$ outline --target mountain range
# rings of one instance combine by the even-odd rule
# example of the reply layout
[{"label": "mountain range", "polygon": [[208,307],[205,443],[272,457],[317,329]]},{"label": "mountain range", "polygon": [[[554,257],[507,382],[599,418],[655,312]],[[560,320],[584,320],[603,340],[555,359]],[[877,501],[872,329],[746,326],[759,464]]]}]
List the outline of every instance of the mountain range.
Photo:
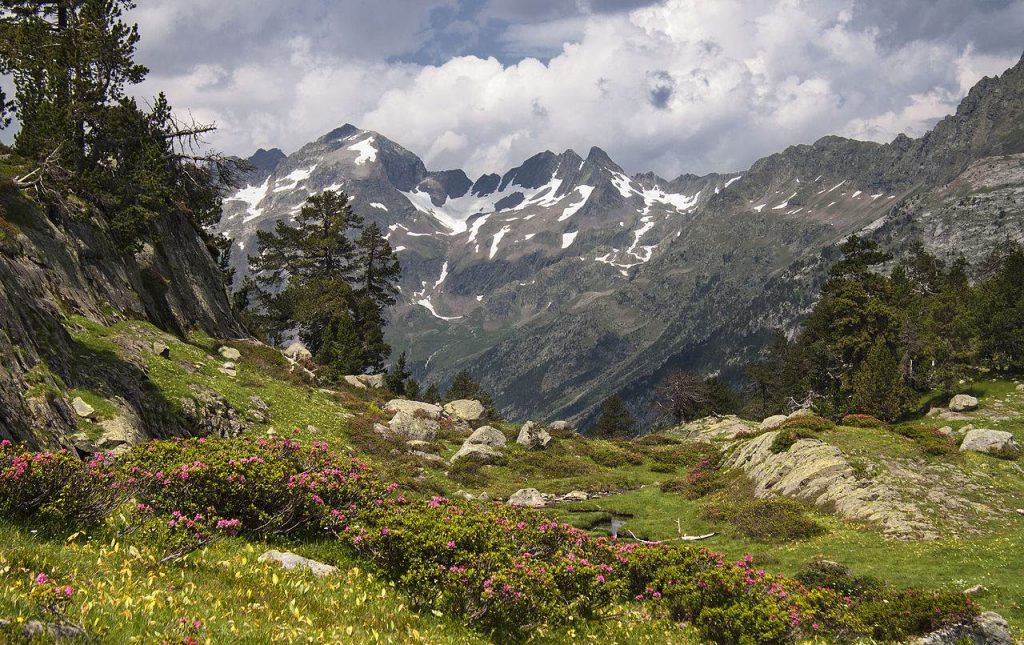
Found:
[{"label": "mountain range", "polygon": [[379,133],[345,125],[287,155],[276,149],[254,153],[245,187],[226,196],[219,231],[232,239],[236,281],[245,277],[257,232],[293,216],[310,194],[330,189],[346,191],[359,215],[384,227],[403,267],[400,302],[391,309],[388,339],[396,351],[407,351],[414,374],[422,382],[448,382],[459,369],[467,369],[490,390],[509,418],[570,419],[584,424],[604,397],[618,392],[640,413],[655,381],[677,366],[734,381],[777,329],[792,332],[814,302],[820,283],[842,240],[854,233],[875,237],[896,254],[917,240],[944,259],[959,253],[974,262],[1005,241],[1024,239],[1024,59],[999,77],[981,79],[956,110],[917,140],[902,134],[886,145],[831,136],[760,159],[745,171],[663,178],[651,173],[629,175],[597,146],[584,157],[573,151],[539,153],[513,169],[472,179],[462,170],[432,171],[413,153]]}]

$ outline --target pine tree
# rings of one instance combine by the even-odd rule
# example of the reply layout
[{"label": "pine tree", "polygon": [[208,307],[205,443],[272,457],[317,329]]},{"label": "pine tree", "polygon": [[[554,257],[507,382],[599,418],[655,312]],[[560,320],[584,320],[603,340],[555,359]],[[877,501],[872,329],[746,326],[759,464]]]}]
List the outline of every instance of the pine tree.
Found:
[{"label": "pine tree", "polygon": [[909,393],[906,388],[899,370],[899,359],[883,338],[878,338],[872,346],[866,359],[856,372],[852,380],[851,410],[859,413],[872,415],[885,421],[895,421],[904,411],[909,398]]},{"label": "pine tree", "polygon": [[388,371],[385,377],[385,384],[388,390],[398,396],[410,396],[405,387],[407,380],[411,377],[411,373],[407,370],[407,355],[404,350],[399,356],[396,362]]},{"label": "pine tree", "polygon": [[260,317],[274,341],[292,327],[298,325],[300,338],[323,369],[323,376],[336,380],[346,374],[383,370],[384,361],[390,350],[383,337],[384,322],[381,307],[367,293],[359,291],[363,284],[363,255],[354,239],[355,232],[363,228],[363,219],[353,212],[348,197],[343,193],[327,191],[309,197],[295,218],[295,227],[280,221],[273,231],[257,231],[259,252],[251,261],[261,309]]},{"label": "pine tree", "polygon": [[421,389],[419,383],[414,378],[410,377],[405,381],[404,388],[405,395],[408,399],[415,400],[419,400]]},{"label": "pine tree", "polygon": [[370,223],[363,230],[358,241],[359,256],[358,263],[357,292],[366,295],[381,310],[394,304],[397,293],[397,282],[401,274],[400,264],[391,246],[376,223]]},{"label": "pine tree", "polygon": [[438,404],[442,402],[442,397],[436,383],[430,383],[429,385],[422,395],[423,402],[434,404]]},{"label": "pine tree", "polygon": [[614,438],[631,438],[635,432],[635,423],[632,415],[622,399],[617,394],[606,399],[602,404],[599,418],[592,431],[594,437],[607,439]]}]

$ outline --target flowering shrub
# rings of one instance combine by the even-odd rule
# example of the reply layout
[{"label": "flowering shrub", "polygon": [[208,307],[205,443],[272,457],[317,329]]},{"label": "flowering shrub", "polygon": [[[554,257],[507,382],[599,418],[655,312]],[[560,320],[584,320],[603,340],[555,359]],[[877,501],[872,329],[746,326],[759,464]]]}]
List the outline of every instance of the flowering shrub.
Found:
[{"label": "flowering shrub", "polygon": [[201,439],[146,443],[128,455],[121,466],[124,480],[139,501],[161,513],[178,513],[188,518],[203,517],[215,523],[211,527],[227,532],[247,531],[262,535],[318,529],[337,523],[330,511],[364,504],[373,493],[373,483],[366,478],[367,464],[332,454],[323,443],[314,442],[312,447],[304,447],[296,441],[281,438],[261,439],[253,441]]},{"label": "flowering shrub", "polygon": [[[227,535],[291,535],[317,538],[331,534],[375,564],[385,577],[398,583],[417,606],[438,609],[508,638],[522,637],[541,624],[553,625],[598,615],[616,603],[639,602],[693,624],[707,640],[722,643],[786,642],[816,636],[837,641],[868,633],[880,638],[918,633],[969,614],[974,608],[962,597],[912,591],[855,597],[754,569],[751,557],[732,563],[709,551],[691,546],[633,543],[598,537],[530,510],[498,504],[486,506],[439,497],[408,498],[398,483],[385,483],[372,476],[365,464],[336,454],[318,442],[308,447],[287,439],[232,440],[198,439],[150,443],[137,447],[113,466],[103,457],[84,464],[63,453],[46,453],[39,457],[3,446],[0,476],[4,508],[18,510],[11,516],[29,520],[37,509],[54,508],[71,521],[95,520],[103,503],[121,502],[122,533],[157,541],[169,561]],[[774,526],[773,512],[781,509],[788,528],[793,514],[786,500],[761,500],[737,506],[736,517],[746,518],[751,526]],[[73,593],[40,577],[34,593],[57,606]],[[699,461],[688,475],[698,482],[718,468],[710,461]],[[202,627],[186,620],[180,642],[196,642]],[[92,511],[76,516],[72,500],[83,500]]]},{"label": "flowering shrub", "polygon": [[0,444],[0,515],[18,519],[30,517],[40,526],[54,528],[69,526],[92,525],[101,522],[107,514],[123,500],[124,494],[106,455],[99,454],[86,463],[65,451],[35,453],[27,451],[5,439]]},{"label": "flowering shrub", "polygon": [[841,424],[845,426],[864,428],[885,428],[887,424],[873,416],[865,414],[847,414],[841,419]]}]

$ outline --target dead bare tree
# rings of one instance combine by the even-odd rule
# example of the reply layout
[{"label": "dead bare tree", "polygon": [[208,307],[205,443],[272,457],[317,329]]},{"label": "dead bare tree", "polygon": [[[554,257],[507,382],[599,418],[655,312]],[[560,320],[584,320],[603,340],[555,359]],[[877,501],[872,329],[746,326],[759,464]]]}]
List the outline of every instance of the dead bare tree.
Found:
[{"label": "dead bare tree", "polygon": [[660,421],[670,421],[678,424],[692,418],[705,406],[710,402],[710,392],[705,382],[692,372],[681,370],[674,370],[659,383],[655,390],[652,402],[652,408]]}]

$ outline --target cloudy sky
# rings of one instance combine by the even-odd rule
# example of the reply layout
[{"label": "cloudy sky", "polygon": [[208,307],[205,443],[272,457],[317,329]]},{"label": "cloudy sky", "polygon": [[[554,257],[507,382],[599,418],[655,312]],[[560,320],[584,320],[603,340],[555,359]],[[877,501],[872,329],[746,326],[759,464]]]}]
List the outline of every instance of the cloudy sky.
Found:
[{"label": "cloudy sky", "polygon": [[431,169],[462,167],[472,174],[508,168],[540,150],[604,148],[630,172],[653,170],[663,175],[741,169],[760,156],[831,133],[886,142],[900,132],[919,135],[954,106],[981,76],[998,74],[1020,59],[1024,45],[1024,0],[142,0],[133,15],[143,35],[138,58],[152,70],[139,95],[165,90],[176,107],[221,127],[211,142],[226,153],[247,154],[259,147],[279,147],[288,152],[346,122],[376,130],[421,155]]}]

